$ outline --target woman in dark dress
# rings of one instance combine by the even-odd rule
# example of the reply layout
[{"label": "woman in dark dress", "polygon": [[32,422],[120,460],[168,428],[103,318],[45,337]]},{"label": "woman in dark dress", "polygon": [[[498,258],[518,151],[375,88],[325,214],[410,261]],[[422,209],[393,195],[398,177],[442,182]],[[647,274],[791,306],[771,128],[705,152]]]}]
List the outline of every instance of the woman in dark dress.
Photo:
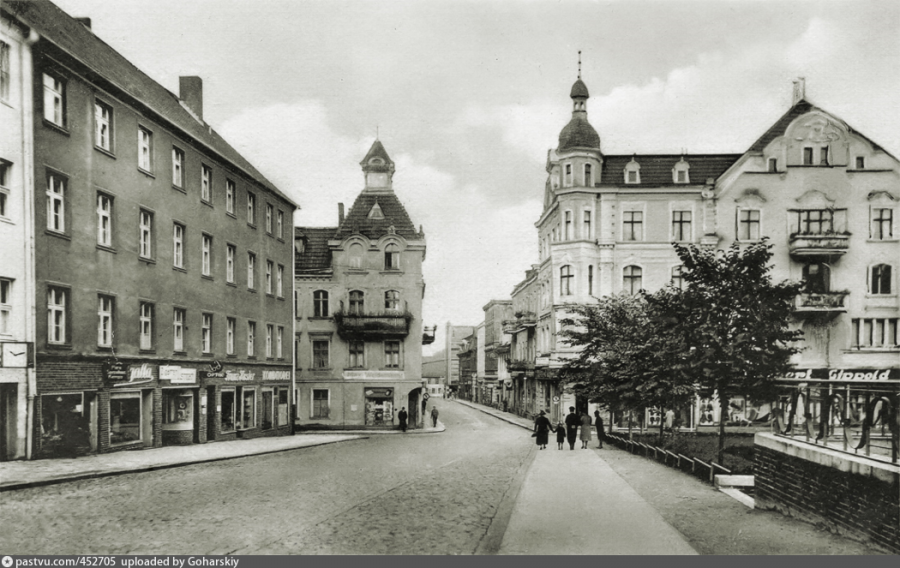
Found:
[{"label": "woman in dark dress", "polygon": [[539,416],[535,419],[536,444],[539,445],[541,450],[545,449],[548,442],[549,432],[552,428],[552,426],[549,420],[545,415],[544,411],[540,411]]}]

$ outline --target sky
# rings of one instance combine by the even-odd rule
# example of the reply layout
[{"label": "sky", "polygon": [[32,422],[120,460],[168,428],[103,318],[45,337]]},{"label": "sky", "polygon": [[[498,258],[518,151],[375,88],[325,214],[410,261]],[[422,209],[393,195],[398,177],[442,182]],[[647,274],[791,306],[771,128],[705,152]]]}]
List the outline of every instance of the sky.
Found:
[{"label": "sky", "polygon": [[547,153],[572,115],[569,91],[578,74],[578,51],[582,50],[582,77],[589,89],[588,118],[600,135],[604,153],[741,153],[790,107],[792,80],[805,76],[807,100],[839,117],[898,157],[900,152],[900,1],[722,1],[412,0],[54,0],[73,17],[92,17],[92,31],[143,71],[176,94],[180,75],[199,75],[204,81],[204,119],[301,207],[294,220],[297,226],[337,226],[337,203],[350,206],[365,184],[359,164],[377,135],[396,164],[393,187],[415,224],[424,226],[426,241],[424,323],[439,326],[437,341],[425,354],[443,345],[443,324],[474,325],[483,320],[482,307],[492,299],[505,299],[538,257],[536,222],[541,213]]}]

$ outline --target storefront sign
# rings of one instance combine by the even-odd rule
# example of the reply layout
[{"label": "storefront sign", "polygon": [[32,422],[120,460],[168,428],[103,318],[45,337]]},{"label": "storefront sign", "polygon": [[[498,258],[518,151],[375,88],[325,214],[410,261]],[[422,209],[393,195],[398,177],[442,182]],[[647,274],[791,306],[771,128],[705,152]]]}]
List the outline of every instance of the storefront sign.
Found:
[{"label": "storefront sign", "polygon": [[248,371],[242,370],[237,371],[225,371],[225,381],[251,381],[255,380],[255,373]]},{"label": "storefront sign", "polygon": [[392,397],[393,393],[393,389],[377,388],[371,388],[365,390],[365,394],[367,398],[388,398]]},{"label": "storefront sign", "polygon": [[878,369],[812,369],[798,370],[787,374],[785,378],[789,380],[823,380],[847,382],[872,382],[894,380],[900,380],[900,369],[890,369],[886,368]]},{"label": "storefront sign", "polygon": [[219,371],[200,371],[200,378],[211,379],[226,379],[226,372],[221,370]]},{"label": "storefront sign", "polygon": [[112,383],[125,381],[127,377],[127,371],[128,367],[125,363],[118,361],[108,361],[103,364],[103,373],[105,381]]},{"label": "storefront sign", "polygon": [[152,369],[150,365],[144,362],[140,367],[132,366],[129,370],[129,379],[133,384],[135,381],[148,382],[153,379]]},{"label": "storefront sign", "polygon": [[195,369],[185,368],[178,366],[161,366],[159,368],[159,376],[160,380],[166,380],[173,384],[195,384],[197,377],[197,372]]},{"label": "storefront sign", "polygon": [[399,381],[405,379],[404,371],[378,371],[367,370],[363,371],[343,371],[342,375],[344,379],[353,380],[390,380]]},{"label": "storefront sign", "polygon": [[291,381],[291,371],[263,371],[263,381]]}]

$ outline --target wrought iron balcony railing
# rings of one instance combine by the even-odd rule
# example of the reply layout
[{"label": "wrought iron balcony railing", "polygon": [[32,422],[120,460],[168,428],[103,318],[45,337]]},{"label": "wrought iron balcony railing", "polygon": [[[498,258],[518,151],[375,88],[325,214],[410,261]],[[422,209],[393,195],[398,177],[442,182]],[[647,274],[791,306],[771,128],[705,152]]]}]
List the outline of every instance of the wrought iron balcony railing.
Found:
[{"label": "wrought iron balcony railing", "polygon": [[339,336],[347,341],[351,339],[360,340],[403,339],[409,334],[409,327],[413,317],[411,313],[398,311],[388,311],[376,313],[347,313],[343,311],[338,311],[333,314]]}]

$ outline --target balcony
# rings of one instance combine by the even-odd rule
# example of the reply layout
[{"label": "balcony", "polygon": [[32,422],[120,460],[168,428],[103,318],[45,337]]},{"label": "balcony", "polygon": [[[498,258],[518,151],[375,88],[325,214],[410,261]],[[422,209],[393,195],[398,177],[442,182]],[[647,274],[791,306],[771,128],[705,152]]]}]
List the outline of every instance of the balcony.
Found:
[{"label": "balcony", "polygon": [[812,293],[799,294],[795,300],[795,314],[802,315],[818,315],[822,314],[827,315],[835,315],[845,312],[844,299],[850,293],[845,291],[838,292]]},{"label": "balcony", "polygon": [[837,257],[845,254],[849,247],[849,233],[825,233],[813,234],[795,233],[790,236],[789,247],[790,255],[795,258]]},{"label": "balcony", "polygon": [[423,327],[423,332],[422,345],[428,345],[432,344],[435,340],[436,326],[429,327],[425,326],[427,327]]},{"label": "balcony", "polygon": [[509,335],[515,334],[518,328],[518,324],[516,319],[502,320],[502,332],[505,334],[511,334]]},{"label": "balcony", "polygon": [[507,369],[511,372],[532,371],[534,370],[535,366],[533,361],[517,360],[510,360],[507,365]]},{"label": "balcony", "polygon": [[403,339],[408,335],[410,322],[414,319],[411,313],[404,312],[360,313],[349,314],[339,311],[333,314],[338,330],[338,335],[344,340],[366,340]]},{"label": "balcony", "polygon": [[518,328],[522,328],[535,327],[537,322],[536,314],[532,312],[520,312],[517,315]]}]

